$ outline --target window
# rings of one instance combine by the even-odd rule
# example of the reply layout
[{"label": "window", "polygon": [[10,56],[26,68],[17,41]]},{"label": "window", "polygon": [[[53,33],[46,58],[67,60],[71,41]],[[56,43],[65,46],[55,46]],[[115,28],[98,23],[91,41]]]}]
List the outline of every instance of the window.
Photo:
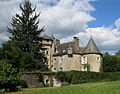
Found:
[{"label": "window", "polygon": [[48,51],[46,51],[47,56],[48,55]]},{"label": "window", "polygon": [[53,68],[53,65],[51,65],[51,68]]},{"label": "window", "polygon": [[57,63],[56,58],[54,58],[54,63]]},{"label": "window", "polygon": [[63,58],[61,56],[60,58],[60,63],[64,62],[63,61]]},{"label": "window", "polygon": [[97,57],[96,60],[98,62],[100,62],[100,57]]},{"label": "window", "polygon": [[84,56],[82,58],[82,64],[86,64],[87,62],[87,58],[88,57]]},{"label": "window", "polygon": [[62,71],[62,67],[60,67],[60,71]]}]

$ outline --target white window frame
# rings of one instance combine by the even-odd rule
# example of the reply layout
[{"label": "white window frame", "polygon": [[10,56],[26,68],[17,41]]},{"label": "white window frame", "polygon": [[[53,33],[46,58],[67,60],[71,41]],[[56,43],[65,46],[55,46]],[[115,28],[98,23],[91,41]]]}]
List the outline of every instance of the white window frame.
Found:
[{"label": "white window frame", "polygon": [[82,64],[87,64],[87,56],[83,56],[81,60]]},{"label": "white window frame", "polygon": [[96,57],[96,61],[99,62],[101,61],[101,58],[100,57]]}]

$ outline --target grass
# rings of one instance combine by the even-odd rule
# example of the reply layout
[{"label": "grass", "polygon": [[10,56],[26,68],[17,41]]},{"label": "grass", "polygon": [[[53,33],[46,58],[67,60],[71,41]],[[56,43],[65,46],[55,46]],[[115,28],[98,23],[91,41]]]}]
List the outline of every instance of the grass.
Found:
[{"label": "grass", "polygon": [[42,88],[31,88],[23,89],[23,90],[18,92],[8,93],[9,94],[120,94],[120,81],[114,81],[112,82],[93,82],[80,84],[68,86],[62,87],[58,87]]}]

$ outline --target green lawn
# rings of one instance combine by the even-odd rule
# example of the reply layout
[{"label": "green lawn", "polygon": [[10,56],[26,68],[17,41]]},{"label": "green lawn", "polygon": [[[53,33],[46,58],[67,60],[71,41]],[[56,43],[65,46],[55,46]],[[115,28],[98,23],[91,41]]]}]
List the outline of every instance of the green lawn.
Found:
[{"label": "green lawn", "polygon": [[8,93],[11,94],[120,94],[120,81],[115,81],[111,82],[97,82],[87,83],[75,85],[67,86],[63,87],[59,87],[45,88],[35,88],[23,89],[23,91],[12,93]]}]

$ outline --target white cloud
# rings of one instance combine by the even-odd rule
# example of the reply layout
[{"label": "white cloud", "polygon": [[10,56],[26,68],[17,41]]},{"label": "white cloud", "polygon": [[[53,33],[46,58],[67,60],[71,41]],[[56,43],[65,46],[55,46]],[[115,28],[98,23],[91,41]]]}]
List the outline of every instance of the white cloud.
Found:
[{"label": "white cloud", "polygon": [[115,25],[120,32],[120,18],[115,21]]},{"label": "white cloud", "polygon": [[[96,19],[90,15],[89,12],[94,10],[94,7],[91,6],[89,2],[89,0],[55,0],[31,0],[31,2],[32,4],[37,6],[37,13],[41,11],[40,21],[40,25],[38,26],[45,26],[46,30],[46,33],[51,34],[53,34],[59,38],[64,38],[64,37],[79,33],[79,32],[83,32],[88,26],[87,23]],[[19,1],[21,0],[7,0],[5,1],[0,1],[0,10],[1,14],[0,15],[0,24],[1,22],[0,28],[7,28],[5,27],[11,25],[9,24],[13,15],[17,14],[15,13],[20,13],[19,8],[19,3],[21,3],[25,0]],[[52,6],[49,4],[53,4]]]},{"label": "white cloud", "polygon": [[98,49],[99,47],[101,51],[113,51],[120,50],[120,44],[119,46],[120,38],[120,33],[117,28],[105,27],[97,27],[95,28],[87,28],[85,32],[80,32],[77,34],[73,36],[62,39],[62,42],[72,39],[72,37],[76,36],[80,38],[80,45],[81,47],[85,47],[87,45],[89,38],[90,40],[91,35],[95,41],[96,45],[97,43]]},{"label": "white cloud", "polygon": [[70,35],[76,34],[80,32],[84,32],[84,30],[88,27],[87,23],[96,19],[90,15],[89,12],[94,10],[94,7],[91,6],[88,0],[61,0],[54,6],[46,6],[48,7],[44,6],[38,5],[38,9],[41,9],[41,15],[40,17],[42,25],[45,25],[46,29],[46,32],[50,34],[53,34],[59,38],[63,38],[67,36],[72,36]]},{"label": "white cloud", "polygon": [[[103,26],[94,28],[89,28],[88,23],[88,22],[96,20],[93,16],[89,15],[91,11],[95,11],[95,8],[89,3],[92,1],[97,1],[95,0],[30,0],[33,6],[36,6],[37,8],[36,12],[38,13],[41,12],[41,14],[39,18],[40,22],[39,27],[45,26],[46,30],[45,34],[53,34],[63,42],[69,41],[72,40],[72,37],[75,36],[79,37],[80,39],[81,46],[85,46],[87,43],[91,35],[94,39],[99,48],[101,48],[101,50],[119,50],[120,46],[118,43],[119,43],[120,39],[120,18],[115,21],[115,28],[110,27],[112,26],[106,27]],[[10,26],[11,19],[16,13],[20,13],[19,6],[19,4],[24,2],[24,0],[0,0],[0,40],[3,41],[8,40],[8,34],[5,32],[6,26]]]}]

